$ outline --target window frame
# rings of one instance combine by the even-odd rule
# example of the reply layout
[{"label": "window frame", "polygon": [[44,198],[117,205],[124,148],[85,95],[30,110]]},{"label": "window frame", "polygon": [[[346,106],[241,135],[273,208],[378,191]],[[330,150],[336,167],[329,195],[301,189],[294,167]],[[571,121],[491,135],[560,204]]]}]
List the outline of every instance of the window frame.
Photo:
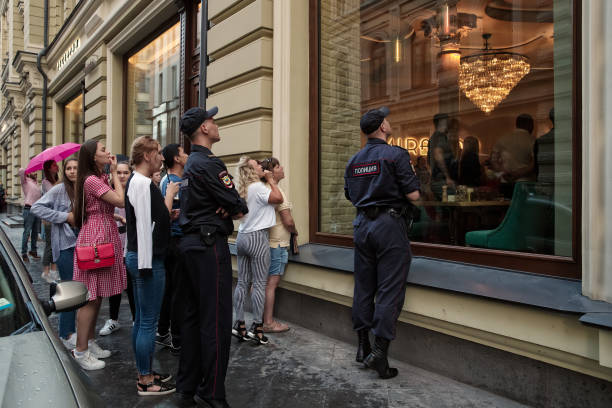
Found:
[{"label": "window frame", "polygon": [[[572,45],[574,52],[572,63],[572,192],[572,257],[536,254],[418,242],[411,242],[413,255],[515,270],[574,279],[582,279],[582,238],[581,234],[582,204],[582,145],[582,101],[581,97],[582,83],[581,55],[582,27],[582,0],[573,0]],[[320,60],[320,0],[309,0],[309,57],[310,61],[309,78],[309,193],[309,241],[315,243],[348,247],[353,247],[353,237],[349,235],[341,235],[321,232],[319,226],[319,181],[320,177],[319,156],[320,106],[319,102],[320,86],[319,66]]]}]

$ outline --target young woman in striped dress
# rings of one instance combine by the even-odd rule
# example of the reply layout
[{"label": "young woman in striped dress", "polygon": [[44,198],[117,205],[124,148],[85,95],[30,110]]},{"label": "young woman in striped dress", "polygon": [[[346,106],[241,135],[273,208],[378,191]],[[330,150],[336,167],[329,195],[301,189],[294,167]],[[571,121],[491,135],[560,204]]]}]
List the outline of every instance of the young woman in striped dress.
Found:
[{"label": "young woman in striped dress", "polygon": [[[240,224],[237,237],[238,281],[234,295],[234,302],[237,319],[231,333],[241,340],[252,339],[260,344],[267,344],[268,340],[263,333],[263,313],[265,298],[265,292],[270,262],[269,237],[269,228],[276,224],[275,205],[283,203],[283,197],[270,171],[264,171],[262,166],[255,160],[243,155],[238,164],[239,179],[238,184],[238,191],[241,197],[245,199],[249,210]],[[253,322],[247,333],[244,317],[244,301],[250,282],[252,282],[251,298],[253,310]],[[263,179],[269,184],[269,189],[261,180]]]}]

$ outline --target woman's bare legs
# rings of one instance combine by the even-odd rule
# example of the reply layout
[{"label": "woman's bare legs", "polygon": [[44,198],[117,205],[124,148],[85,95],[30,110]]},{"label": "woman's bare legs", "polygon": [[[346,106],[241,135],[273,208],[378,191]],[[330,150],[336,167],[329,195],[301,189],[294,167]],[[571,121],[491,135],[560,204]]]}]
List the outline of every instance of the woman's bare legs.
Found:
[{"label": "woman's bare legs", "polygon": [[88,341],[94,338],[95,326],[102,299],[98,297],[97,299],[90,301],[84,306],[79,309],[77,313],[77,342],[76,351],[82,352],[88,349]]}]

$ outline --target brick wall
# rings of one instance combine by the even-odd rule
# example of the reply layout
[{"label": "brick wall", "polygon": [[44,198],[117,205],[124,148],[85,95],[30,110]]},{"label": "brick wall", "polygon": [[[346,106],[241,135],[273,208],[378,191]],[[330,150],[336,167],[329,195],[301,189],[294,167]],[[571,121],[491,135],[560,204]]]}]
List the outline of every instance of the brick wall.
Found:
[{"label": "brick wall", "polygon": [[331,0],[322,0],[321,5],[320,58],[320,144],[319,148],[320,166],[320,231],[328,233],[352,234],[352,223],[355,213],[353,206],[344,196],[344,172],[348,159],[360,149],[361,141],[359,123],[361,108],[360,32],[360,23],[359,0],[349,0],[342,2]]}]

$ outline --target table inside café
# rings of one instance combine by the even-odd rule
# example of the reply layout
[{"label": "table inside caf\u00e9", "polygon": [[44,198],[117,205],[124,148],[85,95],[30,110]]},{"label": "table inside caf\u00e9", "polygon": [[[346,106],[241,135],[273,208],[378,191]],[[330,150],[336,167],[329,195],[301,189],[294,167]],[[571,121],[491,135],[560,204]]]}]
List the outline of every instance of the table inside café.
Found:
[{"label": "table inside caf\u00e9", "polygon": [[495,199],[493,200],[451,201],[422,201],[421,204],[427,210],[428,208],[440,212],[443,218],[447,213],[448,217],[448,231],[451,245],[465,245],[465,233],[471,231],[485,229],[493,229],[500,225],[503,220],[511,201],[506,199]]}]

